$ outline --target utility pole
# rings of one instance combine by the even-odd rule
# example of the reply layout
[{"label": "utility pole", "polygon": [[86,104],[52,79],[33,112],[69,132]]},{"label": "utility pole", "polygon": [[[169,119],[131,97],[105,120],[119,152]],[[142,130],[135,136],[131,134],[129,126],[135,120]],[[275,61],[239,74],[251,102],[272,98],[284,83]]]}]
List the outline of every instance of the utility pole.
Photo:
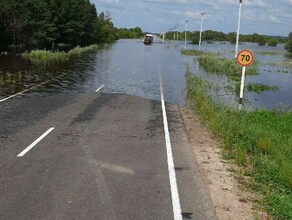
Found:
[{"label": "utility pole", "polygon": [[187,36],[188,24],[188,20],[185,20],[186,27],[185,32],[185,50],[187,47]]},{"label": "utility pole", "polygon": [[174,39],[175,41],[176,33],[176,26],[174,26]]},{"label": "utility pole", "polygon": [[200,12],[201,22],[200,33],[199,46],[199,50],[201,50],[201,42],[202,36],[203,22],[203,17],[205,14],[205,12],[201,13]]},{"label": "utility pole", "polygon": [[242,0],[239,0],[239,9],[238,24],[237,32],[236,41],[235,55],[235,59],[237,57],[239,44],[239,36],[240,30],[241,16],[242,4]]},{"label": "utility pole", "polygon": [[[177,42],[178,40],[178,30],[177,32]],[[178,22],[177,24],[177,28],[179,26]]]}]

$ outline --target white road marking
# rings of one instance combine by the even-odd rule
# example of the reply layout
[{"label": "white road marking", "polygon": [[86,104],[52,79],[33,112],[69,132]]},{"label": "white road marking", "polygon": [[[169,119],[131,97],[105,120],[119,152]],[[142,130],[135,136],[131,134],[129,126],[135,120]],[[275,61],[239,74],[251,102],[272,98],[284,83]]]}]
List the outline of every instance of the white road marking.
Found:
[{"label": "white road marking", "polygon": [[50,128],[43,134],[31,144],[19,154],[18,153],[17,157],[22,157],[35,146],[44,138],[51,132],[56,128],[52,127]]},{"label": "white road marking", "polygon": [[6,101],[19,95],[21,95],[25,93],[38,87],[48,83],[53,80],[63,76],[67,74],[68,73],[66,73],[49,80],[48,80],[39,84],[24,90],[20,92],[5,98],[0,100],[0,103]]},{"label": "white road marking", "polygon": [[177,182],[174,164],[172,149],[169,132],[167,116],[165,106],[164,96],[163,89],[163,84],[162,80],[161,71],[159,70],[160,87],[161,99],[163,117],[164,127],[166,145],[167,157],[169,176],[171,191],[172,202],[173,208],[174,220],[182,220],[182,215],[180,202],[177,184]]},{"label": "white road marking", "polygon": [[98,92],[105,86],[103,85],[101,85],[95,92],[97,93]]}]

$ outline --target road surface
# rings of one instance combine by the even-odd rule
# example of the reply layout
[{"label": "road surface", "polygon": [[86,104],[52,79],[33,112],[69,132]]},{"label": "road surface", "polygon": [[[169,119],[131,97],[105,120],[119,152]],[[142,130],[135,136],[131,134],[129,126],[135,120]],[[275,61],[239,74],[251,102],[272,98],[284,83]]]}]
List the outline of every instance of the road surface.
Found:
[{"label": "road surface", "polygon": [[[0,131],[0,219],[173,219],[173,211],[166,151],[166,146],[161,102],[121,94],[93,93],[82,94],[77,93],[67,94],[56,94],[51,96],[27,98],[23,97],[11,99],[0,104],[0,118],[1,122]],[[181,118],[178,105],[166,104],[166,109],[174,159],[175,169],[182,214],[185,219],[215,219],[213,206],[196,166]],[[17,156],[50,128],[55,128],[22,157]]]}]

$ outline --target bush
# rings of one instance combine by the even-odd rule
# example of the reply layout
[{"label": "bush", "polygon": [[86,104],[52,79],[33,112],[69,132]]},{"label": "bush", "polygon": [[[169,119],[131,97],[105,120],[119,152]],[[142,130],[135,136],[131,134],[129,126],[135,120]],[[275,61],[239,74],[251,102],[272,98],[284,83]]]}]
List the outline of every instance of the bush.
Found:
[{"label": "bush", "polygon": [[290,53],[292,53],[292,40],[289,40],[285,46],[285,49]]},{"label": "bush", "polygon": [[279,40],[272,38],[268,40],[268,46],[273,46],[273,47],[277,46],[278,42],[278,41]]}]

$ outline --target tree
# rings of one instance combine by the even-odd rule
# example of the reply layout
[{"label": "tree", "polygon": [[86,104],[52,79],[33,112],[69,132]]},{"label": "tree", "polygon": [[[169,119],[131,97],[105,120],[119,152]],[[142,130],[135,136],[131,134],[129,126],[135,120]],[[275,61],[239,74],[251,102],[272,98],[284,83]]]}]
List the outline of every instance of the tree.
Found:
[{"label": "tree", "polygon": [[232,32],[228,33],[226,37],[229,42],[233,44],[237,43],[236,42],[236,32]]},{"label": "tree", "polygon": [[266,45],[266,40],[264,36],[258,35],[257,40],[256,38],[256,42],[257,42],[259,46],[263,46]]},{"label": "tree", "polygon": [[118,36],[116,32],[113,24],[111,20],[110,13],[108,10],[106,13],[103,12],[99,14],[97,21],[96,28],[96,32],[101,43],[111,43],[118,39]]},{"label": "tree", "polygon": [[270,38],[267,40],[268,46],[273,46],[273,47],[277,46],[278,42],[278,40],[274,38]]},{"label": "tree", "polygon": [[285,48],[289,53],[292,53],[292,32],[290,32],[288,36],[288,42],[286,43]]}]

